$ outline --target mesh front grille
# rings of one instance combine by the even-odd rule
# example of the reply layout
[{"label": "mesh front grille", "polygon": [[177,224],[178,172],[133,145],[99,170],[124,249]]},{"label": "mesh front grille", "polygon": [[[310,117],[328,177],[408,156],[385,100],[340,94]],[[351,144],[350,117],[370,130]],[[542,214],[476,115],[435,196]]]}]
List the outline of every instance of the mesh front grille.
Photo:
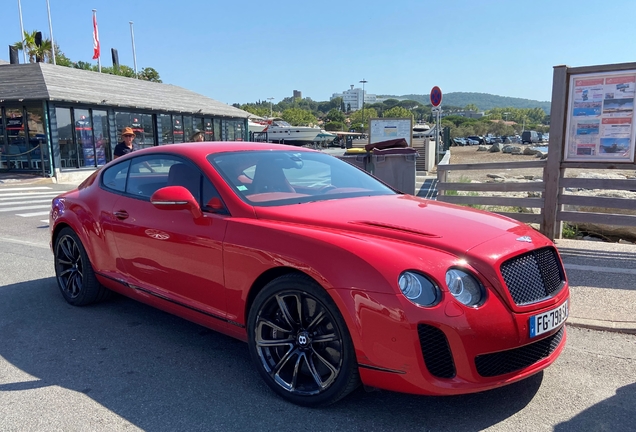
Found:
[{"label": "mesh front grille", "polygon": [[562,340],[564,332],[564,325],[558,332],[546,338],[522,347],[502,352],[477,356],[475,359],[475,363],[478,373],[484,377],[491,377],[505,374],[519,370],[529,366],[547,357],[554,352]]},{"label": "mesh front grille", "polygon": [[424,324],[418,324],[418,333],[425,364],[430,373],[434,376],[441,378],[453,378],[456,373],[455,366],[447,339],[443,331],[435,327]]},{"label": "mesh front grille", "polygon": [[533,303],[548,297],[560,289],[565,281],[564,273],[554,248],[548,247],[529,252],[506,261],[501,265],[501,273],[514,302],[518,305]]}]

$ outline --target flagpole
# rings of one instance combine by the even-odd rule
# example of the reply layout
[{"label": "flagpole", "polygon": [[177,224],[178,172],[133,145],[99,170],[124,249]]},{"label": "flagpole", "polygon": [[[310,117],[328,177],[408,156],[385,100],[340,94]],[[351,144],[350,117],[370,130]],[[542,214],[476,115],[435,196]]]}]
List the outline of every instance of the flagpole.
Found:
[{"label": "flagpole", "polygon": [[133,25],[133,21],[129,21],[130,27],[132,45],[133,59],[134,63],[134,67],[135,77],[138,78],[137,71],[137,64],[135,46],[134,36]]},{"label": "flagpole", "polygon": [[[96,32],[96,9],[92,9],[93,14],[94,32],[93,36],[94,38],[94,44],[96,39],[97,40],[98,48],[99,46],[98,34]],[[102,73],[101,72],[101,51],[99,48],[97,60],[98,60],[98,72]]]},{"label": "flagpole", "polygon": [[19,17],[20,21],[21,35],[22,47],[24,63],[27,63],[26,50],[26,42],[24,36],[23,22],[22,18],[21,1],[19,0],[18,1]]},{"label": "flagpole", "polygon": [[48,17],[50,32],[50,39],[52,47],[52,61],[54,65],[56,65],[55,44],[53,36],[52,24],[51,17],[49,0],[46,0],[47,6]]}]

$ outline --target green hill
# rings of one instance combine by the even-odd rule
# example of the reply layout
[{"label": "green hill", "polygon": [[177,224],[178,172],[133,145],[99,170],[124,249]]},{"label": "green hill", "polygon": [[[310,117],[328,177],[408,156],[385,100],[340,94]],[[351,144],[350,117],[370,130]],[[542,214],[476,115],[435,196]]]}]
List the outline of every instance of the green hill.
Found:
[{"label": "green hill", "polygon": [[[508,107],[519,108],[542,108],[548,115],[550,111],[551,102],[547,101],[541,101],[519,98],[501,96],[484,93],[462,92],[452,92],[443,95],[443,99],[442,106],[464,107],[470,104],[474,104],[481,110],[485,111],[494,108],[504,108]],[[378,97],[414,100],[423,104],[430,105],[430,98],[428,94],[424,95],[409,94],[400,96],[390,95],[378,95]]]}]

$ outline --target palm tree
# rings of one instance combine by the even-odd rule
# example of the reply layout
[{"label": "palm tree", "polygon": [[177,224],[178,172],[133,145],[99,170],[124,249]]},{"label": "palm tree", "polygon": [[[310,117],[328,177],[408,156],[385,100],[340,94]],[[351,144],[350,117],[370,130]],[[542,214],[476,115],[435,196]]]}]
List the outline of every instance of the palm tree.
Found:
[{"label": "palm tree", "polygon": [[30,63],[34,63],[37,60],[51,62],[52,45],[50,39],[42,39],[42,44],[38,47],[35,42],[37,30],[30,32],[24,31],[24,41],[20,41],[14,44],[18,50],[26,50]]}]

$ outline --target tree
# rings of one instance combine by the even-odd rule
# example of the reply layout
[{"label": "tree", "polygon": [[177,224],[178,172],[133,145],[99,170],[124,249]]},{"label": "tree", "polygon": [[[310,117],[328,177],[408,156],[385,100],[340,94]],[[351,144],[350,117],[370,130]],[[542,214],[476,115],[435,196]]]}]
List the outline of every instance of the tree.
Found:
[{"label": "tree", "polygon": [[316,122],[316,117],[310,111],[299,108],[289,108],[284,110],[282,114],[282,118],[293,126],[315,124]]},{"label": "tree", "polygon": [[140,79],[153,82],[162,83],[162,81],[159,76],[159,74],[154,68],[150,67],[144,67],[138,75],[139,79]]},{"label": "tree", "polygon": [[246,104],[239,106],[238,104],[234,104],[236,107],[253,114],[260,117],[268,117],[270,113],[269,107],[260,106],[252,104]]},{"label": "tree", "polygon": [[477,112],[479,111],[479,109],[476,105],[471,103],[472,104],[467,104],[464,108],[464,110],[468,111],[472,111]]},{"label": "tree", "polygon": [[34,30],[30,32],[24,31],[24,41],[20,41],[13,44],[19,50],[25,51],[29,57],[30,63],[35,63],[37,58],[44,62],[51,58],[50,57],[52,52],[52,45],[50,39],[42,39],[41,45],[38,47],[35,41],[38,30]]},{"label": "tree", "polygon": [[383,117],[390,118],[413,118],[413,113],[409,110],[400,106],[395,106],[383,112]]},{"label": "tree", "polygon": [[334,108],[329,111],[326,117],[327,121],[330,122],[337,122],[344,123],[345,119],[345,115],[343,113],[338,110]]}]

